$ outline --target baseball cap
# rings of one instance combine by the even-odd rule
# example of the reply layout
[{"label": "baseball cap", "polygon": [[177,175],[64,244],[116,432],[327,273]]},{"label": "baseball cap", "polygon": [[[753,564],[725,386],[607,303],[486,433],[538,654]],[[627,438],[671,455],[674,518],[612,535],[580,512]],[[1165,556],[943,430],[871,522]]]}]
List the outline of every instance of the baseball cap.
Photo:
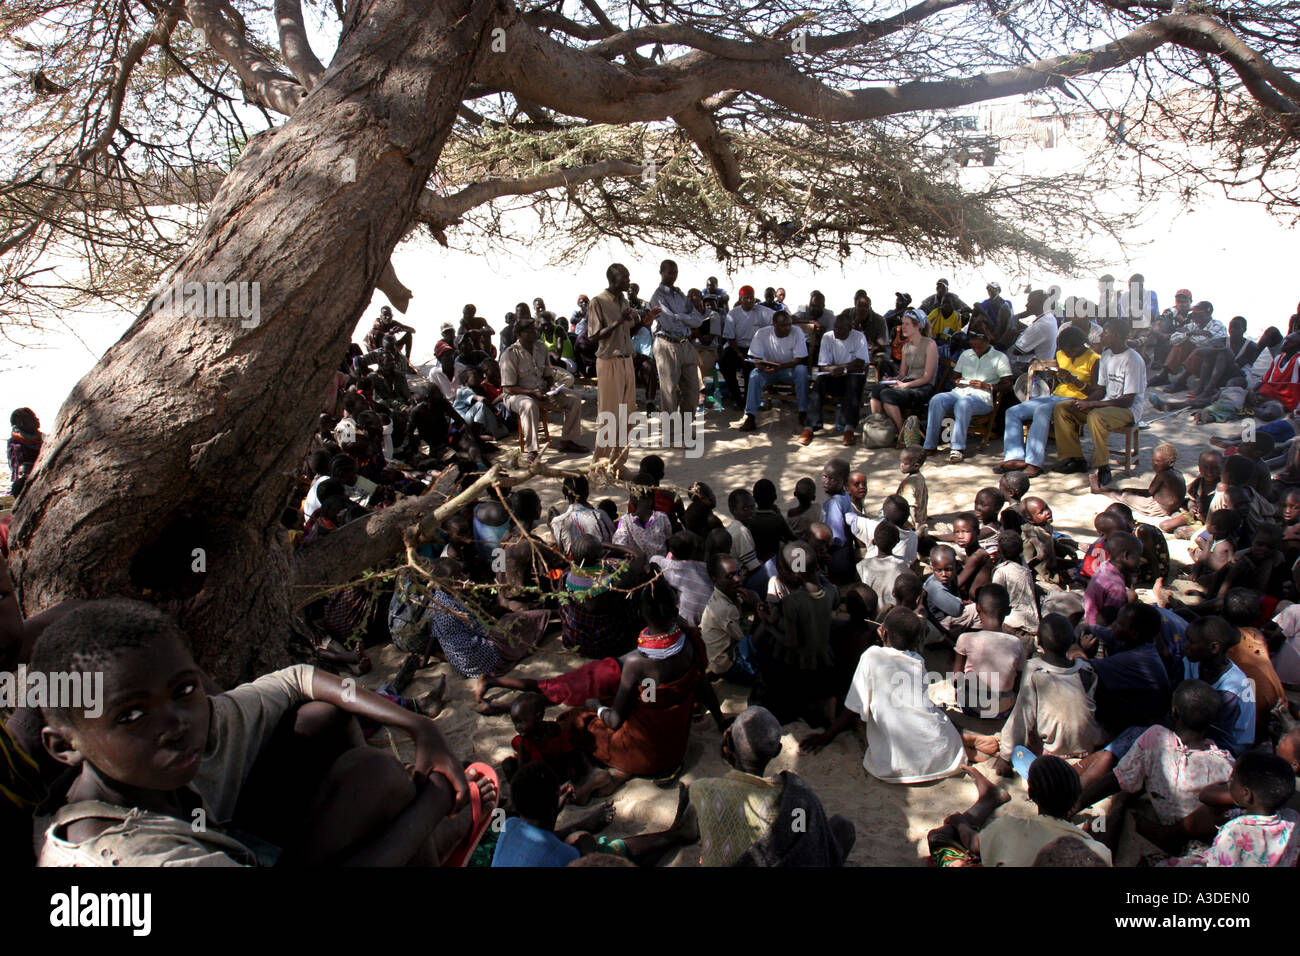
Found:
[{"label": "baseball cap", "polygon": [[440,331],[455,330],[455,326],[449,322],[443,322],[440,327]]},{"label": "baseball cap", "polygon": [[999,283],[995,281],[991,281],[987,283],[987,288],[991,289],[996,292],[1001,292],[1001,287]]},{"label": "baseball cap", "polygon": [[748,295],[751,296],[755,294],[755,291],[753,287],[749,285],[744,285],[739,290],[738,295],[742,298]]},{"label": "baseball cap", "polygon": [[1188,289],[1179,289],[1175,294],[1175,298],[1185,297],[1190,300],[1192,297],[1192,295]]}]

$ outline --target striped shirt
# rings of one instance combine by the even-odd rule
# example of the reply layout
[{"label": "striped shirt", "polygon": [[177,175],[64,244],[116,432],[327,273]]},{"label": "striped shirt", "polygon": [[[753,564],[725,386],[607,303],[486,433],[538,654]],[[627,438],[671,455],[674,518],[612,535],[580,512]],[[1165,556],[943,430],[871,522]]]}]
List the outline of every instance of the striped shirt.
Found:
[{"label": "striped shirt", "polygon": [[679,604],[679,617],[694,628],[700,625],[704,610],[711,598],[714,587],[703,562],[656,556],[649,560],[662,570],[663,578],[678,592]]}]

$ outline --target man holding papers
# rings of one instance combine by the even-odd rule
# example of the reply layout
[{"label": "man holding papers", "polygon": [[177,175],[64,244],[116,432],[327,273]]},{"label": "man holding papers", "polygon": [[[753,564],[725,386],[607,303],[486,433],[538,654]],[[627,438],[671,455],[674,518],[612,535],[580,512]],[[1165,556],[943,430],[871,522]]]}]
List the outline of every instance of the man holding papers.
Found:
[{"label": "man holding papers", "polygon": [[841,400],[845,425],[843,440],[845,446],[854,446],[859,422],[866,367],[870,362],[869,347],[864,333],[852,327],[851,313],[846,311],[839,314],[834,321],[833,334],[823,336],[820,345],[814,388],[808,419],[809,425],[800,436],[800,442],[805,445],[810,444],[814,432],[822,428],[822,407],[826,396],[831,395]]}]

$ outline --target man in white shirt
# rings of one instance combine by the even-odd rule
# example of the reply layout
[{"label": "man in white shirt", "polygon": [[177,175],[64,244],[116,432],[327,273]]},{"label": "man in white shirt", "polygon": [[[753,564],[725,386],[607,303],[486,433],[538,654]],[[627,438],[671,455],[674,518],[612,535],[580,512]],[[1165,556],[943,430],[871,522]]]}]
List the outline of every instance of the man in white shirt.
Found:
[{"label": "man in white shirt", "polygon": [[1049,362],[1055,359],[1057,334],[1059,326],[1055,315],[1046,308],[1047,294],[1039,289],[1028,294],[1027,313],[1036,316],[1013,344],[1009,357],[1016,374],[1026,371],[1034,358]]},{"label": "man in white shirt", "polygon": [[972,417],[993,412],[996,393],[1007,391],[1012,382],[1011,365],[1006,355],[991,348],[987,326],[973,322],[967,336],[969,347],[961,353],[954,366],[954,387],[952,391],[936,394],[930,400],[924,446],[928,454],[938,450],[944,418],[950,414],[954,417],[949,462],[960,463],[964,458],[967,431]]},{"label": "man in white shirt", "polygon": [[1171,347],[1162,367],[1149,383],[1151,387],[1167,386],[1170,391],[1180,391],[1191,371],[1188,360],[1197,349],[1216,339],[1228,340],[1228,332],[1223,323],[1213,317],[1213,306],[1210,302],[1202,300],[1191,307],[1189,324],[1170,337]]},{"label": "man in white shirt", "polygon": [[1093,441],[1090,486],[1095,494],[1111,482],[1108,441],[1111,432],[1139,421],[1142,413],[1147,385],[1147,369],[1141,355],[1127,345],[1131,327],[1128,320],[1122,317],[1110,320],[1105,327],[1102,343],[1105,347],[1098,365],[1098,384],[1090,390],[1090,398],[1060,403],[1055,408],[1053,417],[1058,453],[1062,460],[1055,470],[1066,473],[1081,473],[1089,470],[1089,464],[1083,457],[1079,435],[1085,421]]},{"label": "man in white shirt", "polygon": [[793,384],[797,393],[800,426],[807,427],[808,392],[809,376],[807,339],[803,333],[793,329],[791,318],[788,312],[781,312],[774,317],[772,326],[760,329],[755,334],[748,349],[748,360],[755,365],[749,376],[746,398],[745,417],[738,430],[747,432],[756,430],[756,417],[764,386],[773,382]]},{"label": "man in white shirt", "polygon": [[1129,319],[1134,329],[1148,329],[1152,322],[1160,313],[1157,294],[1154,290],[1146,289],[1144,275],[1136,273],[1131,276],[1127,287],[1119,296],[1119,314]]},{"label": "man in white shirt", "polygon": [[756,301],[753,287],[746,285],[739,290],[739,304],[726,315],[722,335],[724,346],[719,357],[719,366],[722,371],[726,390],[738,409],[745,405],[742,393],[743,384],[738,385],[737,378],[743,383],[747,381],[752,368],[747,358],[749,347],[758,329],[771,326],[774,313]]},{"label": "man in white shirt", "polygon": [[834,396],[842,402],[845,425],[843,444],[850,447],[855,443],[861,408],[861,400],[865,378],[865,368],[870,362],[869,347],[864,333],[852,327],[852,312],[845,311],[835,318],[832,334],[822,336],[819,352],[815,385],[809,415],[809,427],[804,430],[799,441],[805,445],[810,444],[814,432],[822,428],[822,407],[827,395]]}]

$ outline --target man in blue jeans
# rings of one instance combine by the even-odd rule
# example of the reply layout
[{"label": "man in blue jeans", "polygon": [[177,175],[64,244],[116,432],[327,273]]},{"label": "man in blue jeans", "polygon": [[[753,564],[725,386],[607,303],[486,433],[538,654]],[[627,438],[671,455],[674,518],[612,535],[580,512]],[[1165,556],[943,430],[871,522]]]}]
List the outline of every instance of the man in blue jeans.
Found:
[{"label": "man in blue jeans", "polygon": [[759,329],[751,341],[747,357],[754,366],[749,378],[746,399],[745,418],[738,429],[743,432],[756,431],[756,416],[763,389],[768,384],[774,382],[793,384],[797,393],[800,426],[807,428],[809,371],[807,338],[802,331],[793,329],[791,316],[787,311],[773,315],[771,326]]},{"label": "man in blue jeans", "polygon": [[[1058,333],[1055,363],[1051,367],[1037,359],[1029,370],[1035,373],[1034,384],[1056,382],[1051,394],[1032,396],[1027,400],[1007,410],[1004,431],[1004,463],[996,469],[1004,473],[1023,469],[1031,479],[1042,473],[1046,455],[1046,447],[1055,407],[1058,403],[1086,397],[1097,380],[1098,355],[1089,348],[1085,334],[1075,326],[1067,325]],[[1027,441],[1025,434],[1026,424],[1028,428]]]},{"label": "man in blue jeans", "polygon": [[994,395],[1009,388],[1012,380],[1010,362],[1004,354],[991,348],[987,326],[973,323],[967,337],[969,346],[958,359],[953,369],[954,387],[952,391],[934,395],[930,400],[924,448],[929,453],[936,452],[940,442],[943,419],[951,413],[954,418],[949,462],[960,463],[964,458],[967,431],[972,417],[993,411]]}]

